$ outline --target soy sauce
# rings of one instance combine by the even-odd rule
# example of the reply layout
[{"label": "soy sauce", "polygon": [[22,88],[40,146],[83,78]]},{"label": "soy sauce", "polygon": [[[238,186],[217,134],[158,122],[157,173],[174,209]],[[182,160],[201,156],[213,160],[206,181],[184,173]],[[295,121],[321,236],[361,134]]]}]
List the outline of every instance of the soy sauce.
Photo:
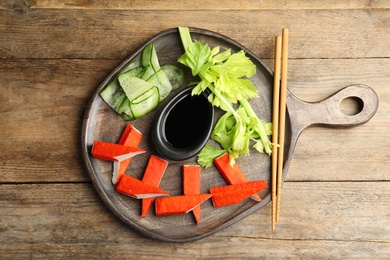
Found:
[{"label": "soy sauce", "polygon": [[196,144],[199,139],[204,135],[208,128],[207,120],[207,116],[209,112],[209,103],[205,96],[201,95],[200,96],[188,94],[171,109],[167,117],[165,125],[165,130],[166,140],[174,147],[184,149]]}]

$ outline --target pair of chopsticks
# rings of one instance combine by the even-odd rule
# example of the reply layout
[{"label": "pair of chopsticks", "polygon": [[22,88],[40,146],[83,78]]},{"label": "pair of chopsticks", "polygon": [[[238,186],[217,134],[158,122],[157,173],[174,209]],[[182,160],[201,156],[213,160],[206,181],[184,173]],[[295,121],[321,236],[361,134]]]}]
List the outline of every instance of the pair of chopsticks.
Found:
[{"label": "pair of chopsticks", "polygon": [[280,205],[282,182],[283,162],[285,131],[286,103],[287,81],[287,71],[288,49],[288,29],[285,27],[282,31],[282,36],[275,36],[275,50],[274,73],[273,107],[273,130],[272,141],[273,145],[272,154],[272,210],[272,230],[275,230],[275,224],[279,219]]}]

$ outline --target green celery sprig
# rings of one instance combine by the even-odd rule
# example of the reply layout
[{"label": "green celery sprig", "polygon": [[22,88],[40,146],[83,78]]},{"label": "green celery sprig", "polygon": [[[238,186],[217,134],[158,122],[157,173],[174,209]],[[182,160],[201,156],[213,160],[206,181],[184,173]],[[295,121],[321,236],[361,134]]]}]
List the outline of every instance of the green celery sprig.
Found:
[{"label": "green celery sprig", "polygon": [[[208,96],[209,102],[214,106],[220,108],[226,112],[218,121],[213,130],[210,138],[221,144],[222,150],[208,145],[203,148],[198,157],[198,163],[205,167],[211,166],[215,158],[221,155],[228,151],[232,165],[237,157],[249,154],[250,142],[256,142],[253,146],[257,151],[270,155],[272,152],[272,145],[268,137],[272,132],[272,124],[263,121],[259,119],[248,102],[251,98],[258,97],[258,93],[256,88],[249,79],[253,75],[256,73],[256,67],[249,58],[245,56],[244,50],[232,54],[230,49],[220,52],[219,46],[212,49],[206,44],[203,44],[196,40],[192,41],[188,27],[179,27],[179,32],[185,52],[177,61],[189,67],[193,76],[199,75],[200,80],[192,90],[192,95],[199,95],[207,89],[212,93]],[[237,104],[239,104],[237,109],[233,108]]]}]

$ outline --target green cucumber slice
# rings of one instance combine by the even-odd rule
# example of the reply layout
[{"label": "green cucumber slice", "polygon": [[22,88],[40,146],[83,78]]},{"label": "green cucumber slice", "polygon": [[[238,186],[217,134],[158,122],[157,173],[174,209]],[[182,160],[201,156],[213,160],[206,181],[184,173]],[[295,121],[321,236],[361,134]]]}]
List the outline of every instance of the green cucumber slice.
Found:
[{"label": "green cucumber slice", "polygon": [[146,67],[150,65],[151,65],[150,62],[151,53],[153,44],[150,44],[146,46],[142,52],[141,57],[141,62],[142,66]]},{"label": "green cucumber slice", "polygon": [[145,71],[145,68],[143,67],[136,67],[134,68],[133,68],[125,72],[121,72],[120,74],[127,74],[128,76],[132,76],[136,77],[141,78]]},{"label": "green cucumber slice", "polygon": [[150,59],[150,63],[153,68],[156,72],[160,70],[161,69],[157,55],[157,53],[155,49],[155,47],[153,44],[152,47]]},{"label": "green cucumber slice", "polygon": [[160,66],[158,59],[156,50],[154,45],[152,44],[148,44],[144,49],[141,56],[141,60],[142,66],[146,67],[151,65],[155,72],[161,69]]},{"label": "green cucumber slice", "polygon": [[140,78],[144,80],[148,80],[149,78],[155,74],[155,72],[152,66],[148,65],[147,68],[146,66],[144,72]]},{"label": "green cucumber slice", "polygon": [[124,68],[122,69],[121,74],[138,67],[142,67],[141,61],[142,60],[138,59],[133,61]]},{"label": "green cucumber slice", "polygon": [[179,88],[183,85],[185,81],[185,77],[184,72],[182,69],[175,65],[171,64],[165,64],[161,66],[161,70],[162,69],[169,80],[170,83],[172,87],[172,90],[175,90]]},{"label": "green cucumber slice", "polygon": [[[111,81],[108,85],[101,90],[99,94],[108,105],[118,113],[121,114],[121,106],[124,101],[126,98],[126,94],[123,89],[120,85],[117,77],[115,79]],[[138,77],[143,74],[144,69],[141,67],[137,67],[129,70],[125,73],[129,76],[133,76]]]},{"label": "green cucumber slice", "polygon": [[122,119],[123,117],[124,121],[130,121],[135,119],[135,118],[126,114],[122,114]]},{"label": "green cucumber slice", "polygon": [[118,112],[120,114],[121,114],[125,121],[127,121],[135,119],[131,111],[130,106],[130,100],[126,97],[124,101],[122,103]]},{"label": "green cucumber slice", "polygon": [[170,93],[172,89],[172,87],[169,80],[162,69],[161,69],[158,71],[147,80],[150,83],[158,87],[159,89],[160,98],[160,102],[166,98]]},{"label": "green cucumber slice", "polygon": [[129,75],[125,74],[123,74],[119,75],[118,80],[123,90],[126,94],[127,97],[130,101],[131,102],[142,94],[154,87],[152,84],[142,79]]},{"label": "green cucumber slice", "polygon": [[130,107],[134,118],[139,118],[147,114],[152,111],[158,106],[160,97],[159,96],[159,92],[158,88],[155,86],[150,89],[135,99],[130,102]]},{"label": "green cucumber slice", "polygon": [[120,72],[116,78],[100,91],[100,95],[106,103],[126,120],[132,120],[150,112],[157,107],[157,105],[169,95],[171,91],[176,89],[184,84],[184,72],[176,66],[171,64],[160,66],[158,59],[156,50],[154,44],[149,44],[143,50],[140,58],[131,62]]},{"label": "green cucumber slice", "polygon": [[102,89],[99,93],[102,98],[111,108],[117,112],[118,112],[122,103],[126,98],[126,94],[120,86],[118,80],[115,78],[114,80],[110,82],[107,86]]}]

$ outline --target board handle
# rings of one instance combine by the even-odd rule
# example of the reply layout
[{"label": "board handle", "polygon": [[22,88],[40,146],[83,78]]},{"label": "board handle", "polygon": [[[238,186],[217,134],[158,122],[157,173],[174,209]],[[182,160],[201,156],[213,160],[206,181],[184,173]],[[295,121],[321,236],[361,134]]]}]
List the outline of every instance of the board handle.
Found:
[{"label": "board handle", "polygon": [[[366,85],[350,85],[340,90],[326,99],[313,103],[306,102],[299,99],[289,92],[287,99],[288,108],[291,122],[293,127],[298,128],[299,132],[311,125],[328,125],[336,127],[348,127],[362,124],[370,120],[377,111],[379,103],[378,97],[373,89]],[[359,104],[359,111],[353,115],[348,115],[343,113],[340,108],[340,105],[343,100],[350,98],[356,100]]]}]

